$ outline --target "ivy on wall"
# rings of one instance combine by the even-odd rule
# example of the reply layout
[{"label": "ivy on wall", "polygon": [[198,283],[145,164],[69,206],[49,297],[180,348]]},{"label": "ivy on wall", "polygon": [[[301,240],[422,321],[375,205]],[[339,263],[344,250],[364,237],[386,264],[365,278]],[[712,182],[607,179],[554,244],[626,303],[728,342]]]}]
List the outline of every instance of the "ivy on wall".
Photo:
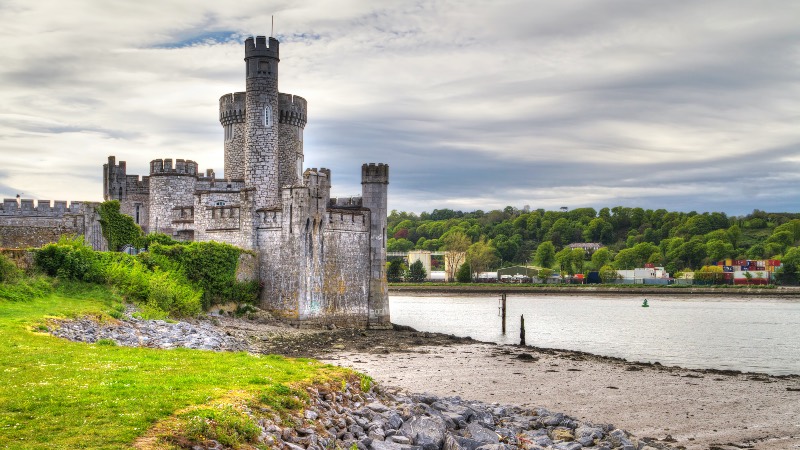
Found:
[{"label": "ivy on wall", "polygon": [[98,209],[103,235],[108,242],[109,250],[114,251],[119,251],[121,247],[127,244],[131,244],[138,248],[143,245],[143,231],[134,221],[130,216],[125,215],[120,212],[120,202],[117,200],[110,200],[100,204]]}]

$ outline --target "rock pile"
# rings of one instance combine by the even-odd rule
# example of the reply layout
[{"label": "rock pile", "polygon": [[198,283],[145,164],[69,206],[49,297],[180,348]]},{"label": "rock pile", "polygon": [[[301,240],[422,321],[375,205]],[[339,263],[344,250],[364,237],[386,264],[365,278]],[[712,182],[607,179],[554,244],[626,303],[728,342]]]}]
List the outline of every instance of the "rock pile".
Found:
[{"label": "rock pile", "polygon": [[368,450],[527,450],[553,449],[562,450],[599,449],[649,450],[674,448],[667,444],[650,439],[638,440],[627,433],[610,425],[597,425],[580,421],[560,413],[552,413],[542,408],[530,409],[464,400],[458,397],[442,398],[427,394],[407,394],[398,390],[377,388],[363,394],[356,385],[342,392],[321,392],[311,389],[311,404],[302,416],[292,420],[294,426],[282,427],[278,421],[263,420],[260,441],[272,448],[291,450],[321,450],[329,448]]},{"label": "rock pile", "polygon": [[169,322],[161,320],[143,320],[127,315],[125,319],[111,323],[100,323],[89,318],[65,321],[61,321],[51,327],[51,334],[73,341],[94,343],[101,339],[109,339],[115,341],[117,345],[133,347],[147,347],[167,349],[181,347],[206,350],[227,351],[245,351],[250,348],[245,338],[228,334],[208,322],[202,321],[195,323],[181,322]]}]

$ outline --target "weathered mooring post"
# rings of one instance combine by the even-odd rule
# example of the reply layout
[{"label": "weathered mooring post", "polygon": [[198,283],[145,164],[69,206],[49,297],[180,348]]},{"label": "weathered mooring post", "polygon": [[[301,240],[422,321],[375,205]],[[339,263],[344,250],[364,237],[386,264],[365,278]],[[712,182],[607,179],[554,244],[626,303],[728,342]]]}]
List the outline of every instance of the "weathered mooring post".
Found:
[{"label": "weathered mooring post", "polygon": [[526,345],[525,338],[525,330],[524,319],[524,315],[521,315],[520,330],[520,346],[524,346]]},{"label": "weathered mooring post", "polygon": [[501,293],[501,302],[500,311],[502,326],[502,334],[506,334],[506,293]]}]

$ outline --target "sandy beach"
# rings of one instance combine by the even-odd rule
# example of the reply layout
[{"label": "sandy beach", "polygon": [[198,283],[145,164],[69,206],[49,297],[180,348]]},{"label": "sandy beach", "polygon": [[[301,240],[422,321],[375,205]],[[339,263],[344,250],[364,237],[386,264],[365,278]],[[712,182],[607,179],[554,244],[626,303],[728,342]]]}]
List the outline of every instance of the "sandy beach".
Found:
[{"label": "sandy beach", "polygon": [[414,347],[400,352],[373,348],[368,352],[349,349],[321,356],[323,361],[352,368],[370,375],[381,383],[403,388],[413,392],[427,392],[442,396],[457,396],[484,401],[532,407],[541,407],[571,415],[582,420],[613,424],[638,436],[658,439],[686,449],[800,449],[800,376],[776,377],[763,375],[701,371],[632,363],[580,353],[478,343]]}]

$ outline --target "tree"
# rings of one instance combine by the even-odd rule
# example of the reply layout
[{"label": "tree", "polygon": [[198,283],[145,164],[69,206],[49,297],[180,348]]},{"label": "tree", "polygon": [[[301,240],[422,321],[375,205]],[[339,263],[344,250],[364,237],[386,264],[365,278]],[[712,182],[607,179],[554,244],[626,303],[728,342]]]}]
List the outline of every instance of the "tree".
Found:
[{"label": "tree", "polygon": [[424,282],[427,277],[427,274],[422,262],[423,261],[418,260],[412,264],[409,268],[408,275],[409,281],[417,283]]},{"label": "tree", "polygon": [[576,248],[571,250],[571,261],[573,268],[573,273],[583,273],[584,264],[586,255],[586,251],[581,248]]},{"label": "tree", "polygon": [[706,252],[709,258],[713,261],[719,261],[730,257],[733,255],[734,249],[732,244],[725,242],[721,240],[710,240],[706,245]]},{"label": "tree", "polygon": [[555,247],[551,241],[545,241],[540,244],[535,253],[534,258],[535,264],[541,267],[546,268],[552,268],[556,261],[555,254]]},{"label": "tree", "polygon": [[496,249],[484,240],[482,238],[481,240],[471,245],[467,252],[467,261],[470,265],[472,272],[477,274],[478,273],[486,271],[492,266],[499,262],[499,258],[497,254]]},{"label": "tree", "polygon": [[699,271],[695,271],[694,280],[700,282],[704,284],[718,284],[723,282],[724,278],[723,271],[722,267],[716,266],[703,266]]},{"label": "tree", "polygon": [[775,274],[775,277],[778,282],[785,285],[797,285],[800,281],[800,247],[792,247],[785,253],[781,259],[782,265]]},{"label": "tree", "polygon": [[387,242],[387,252],[408,252],[414,248],[414,243],[404,238],[397,239],[393,238],[389,238]]},{"label": "tree", "polygon": [[557,262],[558,267],[562,275],[566,273],[570,275],[574,275],[575,271],[573,266],[572,257],[572,249],[566,247],[557,253],[556,252],[555,258]]},{"label": "tree", "polygon": [[398,282],[402,281],[402,275],[404,270],[402,261],[396,259],[389,262],[389,266],[387,270],[387,280],[390,282]]},{"label": "tree", "polygon": [[616,270],[610,265],[605,265],[600,268],[599,273],[600,278],[603,283],[611,283],[616,280],[620,278],[620,276]]},{"label": "tree", "polygon": [[466,256],[466,252],[471,244],[470,238],[461,230],[450,230],[440,239],[444,243],[443,248],[445,251],[446,281],[452,281],[455,277],[455,273],[464,263]]},{"label": "tree", "polygon": [[612,260],[612,256],[610,251],[607,247],[603,247],[593,252],[591,259],[593,267],[598,270],[607,264]]},{"label": "tree", "polygon": [[456,274],[456,281],[460,283],[468,283],[472,281],[472,276],[469,264],[463,263],[459,268]]}]

